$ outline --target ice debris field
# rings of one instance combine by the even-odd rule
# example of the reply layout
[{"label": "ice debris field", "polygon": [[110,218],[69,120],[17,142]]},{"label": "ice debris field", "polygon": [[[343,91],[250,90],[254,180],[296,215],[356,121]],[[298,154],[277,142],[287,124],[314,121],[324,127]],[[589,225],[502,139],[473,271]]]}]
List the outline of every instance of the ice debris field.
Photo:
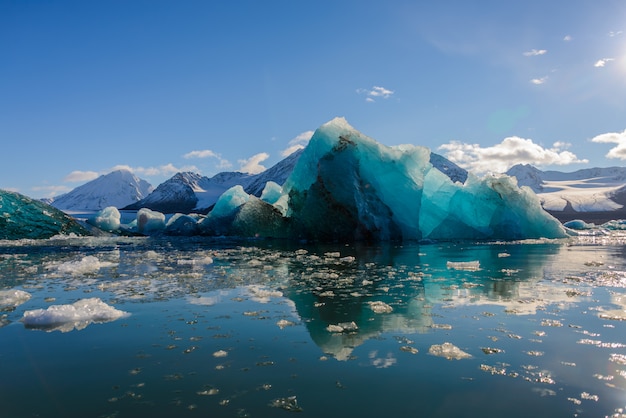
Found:
[{"label": "ice debris field", "polygon": [[3,379],[10,381],[0,394],[0,401],[7,416],[208,416],[270,416],[291,411],[310,417],[377,416],[390,412],[407,415],[484,417],[489,416],[601,416],[622,417],[626,387],[626,298],[625,236],[621,230],[590,229],[573,238],[480,243],[454,243],[362,245],[323,245],[260,240],[241,241],[224,238],[150,236],[57,237],[47,240],[0,241],[0,346]]}]

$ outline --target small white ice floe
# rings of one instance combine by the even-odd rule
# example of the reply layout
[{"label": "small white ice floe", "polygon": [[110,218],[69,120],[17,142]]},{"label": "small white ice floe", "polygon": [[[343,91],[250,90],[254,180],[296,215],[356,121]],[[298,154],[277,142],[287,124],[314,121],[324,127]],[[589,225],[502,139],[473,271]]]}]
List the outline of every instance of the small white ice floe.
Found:
[{"label": "small white ice floe", "polygon": [[21,290],[15,289],[11,289],[7,290],[0,290],[0,311],[7,310],[12,310],[18,306],[26,302],[31,298],[31,294],[27,292]]},{"label": "small white ice floe", "polygon": [[462,270],[471,271],[476,271],[480,269],[480,263],[477,259],[476,261],[458,262],[447,261],[447,265],[446,263],[448,269]]},{"label": "small white ice floe", "polygon": [[41,329],[48,331],[55,331],[68,332],[74,330],[82,330],[92,323],[104,323],[116,320],[129,314],[125,312],[108,305],[98,298],[89,298],[87,299],[82,299],[72,304],[62,305],[53,305],[45,309],[37,309],[24,312],[22,321],[27,328]]},{"label": "small white ice floe", "polygon": [[440,345],[432,345],[429,349],[429,354],[441,357],[444,357],[449,360],[455,359],[456,360],[464,359],[473,357],[470,354],[463,351],[459,348],[448,342],[446,342]]},{"label": "small white ice floe", "polygon": [[102,262],[95,256],[84,256],[81,260],[75,261],[70,261],[62,263],[56,267],[58,274],[83,275],[94,274],[98,272],[100,268],[107,267],[111,267],[116,265],[116,263],[106,262]]},{"label": "small white ice floe", "polygon": [[337,324],[331,324],[326,327],[327,331],[334,333],[352,332],[358,330],[358,328],[357,324],[353,321],[349,322],[345,322]]},{"label": "small white ice floe", "polygon": [[389,305],[381,301],[371,301],[369,302],[368,302],[370,309],[375,313],[380,314],[387,313],[391,313],[394,309]]}]

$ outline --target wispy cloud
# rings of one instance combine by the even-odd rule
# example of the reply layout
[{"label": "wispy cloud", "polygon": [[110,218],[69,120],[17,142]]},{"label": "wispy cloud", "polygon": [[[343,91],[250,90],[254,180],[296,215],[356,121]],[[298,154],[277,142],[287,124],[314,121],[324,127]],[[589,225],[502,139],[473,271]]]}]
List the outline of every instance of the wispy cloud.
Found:
[{"label": "wispy cloud", "polygon": [[90,181],[98,177],[99,173],[92,171],[83,171],[75,170],[68,174],[63,180],[65,182],[85,182]]},{"label": "wispy cloud", "polygon": [[30,188],[34,191],[40,193],[44,193],[46,197],[50,198],[61,194],[69,192],[72,188],[65,186],[59,186],[49,185],[47,186],[37,186]]},{"label": "wispy cloud", "polygon": [[604,58],[595,62],[594,67],[598,68],[605,67],[605,65],[609,62],[614,61],[614,58]]},{"label": "wispy cloud", "polygon": [[227,160],[222,158],[220,154],[215,152],[211,150],[194,150],[183,155],[183,158],[188,159],[195,159],[214,158],[218,160],[218,168],[223,169],[232,167],[232,164]]},{"label": "wispy cloud", "polygon": [[357,93],[366,95],[366,102],[374,102],[376,98],[380,98],[387,99],[393,95],[394,91],[388,89],[380,86],[374,86],[370,89],[360,88],[356,90]]},{"label": "wispy cloud", "polygon": [[564,35],[563,41],[568,42],[572,41],[572,39],[573,39],[571,35],[566,35],[565,37]]},{"label": "wispy cloud", "polygon": [[594,137],[591,141],[597,143],[611,143],[616,144],[606,155],[607,158],[614,159],[626,160],[626,129],[622,133],[607,133],[599,135]]},{"label": "wispy cloud", "polygon": [[170,163],[163,165],[154,167],[133,167],[126,165],[117,165],[111,168],[108,172],[124,169],[128,170],[135,174],[139,176],[146,176],[150,177],[157,176],[166,176],[175,174],[179,172],[200,172],[200,170],[194,165],[178,167]]},{"label": "wispy cloud", "polygon": [[624,33],[622,32],[624,31],[620,30],[618,31],[610,31],[608,34],[609,37],[613,37],[618,36]]},{"label": "wispy cloud", "polygon": [[281,151],[281,156],[286,157],[297,151],[297,150],[305,148],[312,136],[313,136],[314,132],[309,130],[301,133],[294,138],[290,140],[288,144],[288,148]]},{"label": "wispy cloud", "polygon": [[261,165],[261,163],[269,158],[269,154],[264,152],[256,154],[255,155],[247,159],[238,160],[240,167],[238,171],[245,173],[253,174],[257,174],[262,172],[266,170],[265,166]]},{"label": "wispy cloud", "polygon": [[478,144],[468,144],[455,141],[440,146],[438,150],[443,150],[447,158],[465,168],[477,173],[496,172],[504,172],[516,164],[530,164],[538,166],[553,165],[566,165],[576,163],[588,163],[587,159],[580,159],[573,153],[565,150],[569,144],[561,142],[554,143],[552,148],[545,148],[529,139],[514,136],[505,138],[502,142],[490,147],[482,147]]},{"label": "wispy cloud", "polygon": [[546,83],[548,79],[548,76],[543,76],[545,77],[531,79],[530,82],[531,83],[535,85],[540,85]]},{"label": "wispy cloud", "polygon": [[535,49],[532,49],[532,50],[524,52],[523,55],[526,56],[538,56],[543,55],[547,53],[547,50],[543,49],[539,50]]}]

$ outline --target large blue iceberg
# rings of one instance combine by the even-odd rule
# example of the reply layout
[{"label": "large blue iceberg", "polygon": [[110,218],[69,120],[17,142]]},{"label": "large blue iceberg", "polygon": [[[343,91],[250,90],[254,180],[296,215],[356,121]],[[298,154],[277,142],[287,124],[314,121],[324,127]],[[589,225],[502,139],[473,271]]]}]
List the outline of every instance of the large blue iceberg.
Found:
[{"label": "large blue iceberg", "polygon": [[49,205],[14,192],[0,190],[0,239],[43,239],[58,235],[67,235],[71,234],[82,235],[89,235],[89,232],[72,218],[63,212]]},{"label": "large blue iceberg", "polygon": [[559,221],[543,210],[537,197],[529,188],[518,188],[515,178],[504,175],[491,175],[480,178],[470,173],[466,176],[454,176],[433,165],[431,151],[426,147],[407,145],[391,147],[385,146],[355,130],[342,118],[337,118],[319,127],[280,191],[272,184],[272,190],[264,195],[273,196],[265,200],[246,194],[241,187],[231,188],[222,195],[211,212],[198,223],[200,233],[207,235],[235,235],[331,241],[378,240],[522,239],[567,237],[566,230]]}]

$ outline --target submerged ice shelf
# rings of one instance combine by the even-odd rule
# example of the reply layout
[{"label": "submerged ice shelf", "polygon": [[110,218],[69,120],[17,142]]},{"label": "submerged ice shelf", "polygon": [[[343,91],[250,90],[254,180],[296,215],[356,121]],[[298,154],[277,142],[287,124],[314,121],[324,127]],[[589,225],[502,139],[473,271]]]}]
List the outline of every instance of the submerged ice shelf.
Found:
[{"label": "submerged ice shelf", "polygon": [[[536,195],[527,187],[518,187],[514,178],[506,175],[491,175],[479,178],[469,173],[465,176],[458,175],[443,162],[443,156],[435,159],[428,148],[409,145],[390,147],[381,144],[357,131],[342,118],[336,118],[320,127],[315,133],[283,186],[269,182],[260,198],[250,195],[240,186],[234,186],[223,193],[207,216],[188,216],[183,219],[179,213],[166,224],[163,214],[143,209],[138,214],[135,230],[141,233],[163,232],[170,235],[191,235],[261,237],[322,241],[356,241],[480,239],[498,239],[511,240],[535,238],[563,238],[568,234],[559,221],[543,210]],[[119,213],[109,210],[107,215],[104,211],[92,218],[92,223],[105,229],[119,223]]]}]

